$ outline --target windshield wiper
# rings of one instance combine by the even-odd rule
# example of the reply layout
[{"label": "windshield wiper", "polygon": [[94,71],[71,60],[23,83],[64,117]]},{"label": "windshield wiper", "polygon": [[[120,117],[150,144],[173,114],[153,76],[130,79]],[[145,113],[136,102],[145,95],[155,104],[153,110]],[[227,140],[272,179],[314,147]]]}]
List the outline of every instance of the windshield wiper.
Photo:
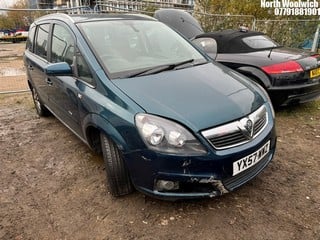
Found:
[{"label": "windshield wiper", "polygon": [[133,73],[128,75],[123,78],[130,78],[138,76],[148,75],[158,73],[160,72],[172,70],[177,68],[178,67],[188,63],[191,63],[195,60],[193,59],[189,59],[184,61],[172,64],[156,66],[157,67],[152,67]]}]

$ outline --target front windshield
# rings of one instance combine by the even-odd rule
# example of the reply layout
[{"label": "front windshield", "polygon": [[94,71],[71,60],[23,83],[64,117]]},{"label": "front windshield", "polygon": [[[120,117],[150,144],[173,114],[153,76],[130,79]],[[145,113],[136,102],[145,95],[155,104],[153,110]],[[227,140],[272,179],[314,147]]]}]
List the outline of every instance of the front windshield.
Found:
[{"label": "front windshield", "polygon": [[132,20],[110,20],[106,21],[88,22],[78,24],[83,33],[100,61],[108,72],[111,78],[119,78],[124,77],[133,72],[154,67],[178,63],[193,59],[193,64],[198,63],[202,63],[207,61],[192,45],[171,29],[162,23],[154,21]]},{"label": "front windshield", "polygon": [[257,36],[252,36],[243,38],[242,41],[248,45],[250,47],[254,49],[265,49],[272,48],[280,46],[266,35],[255,35]]}]

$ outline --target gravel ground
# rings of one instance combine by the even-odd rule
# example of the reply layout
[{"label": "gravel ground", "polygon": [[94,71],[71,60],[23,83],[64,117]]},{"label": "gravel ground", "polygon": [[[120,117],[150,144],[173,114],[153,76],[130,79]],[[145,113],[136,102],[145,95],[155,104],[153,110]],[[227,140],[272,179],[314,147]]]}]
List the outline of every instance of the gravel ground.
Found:
[{"label": "gravel ground", "polygon": [[320,101],[278,111],[277,117],[278,146],[275,158],[267,168],[251,182],[236,191],[217,198],[193,201],[166,202],[153,199],[136,192],[128,196],[115,199],[108,192],[105,185],[105,171],[101,156],[95,155],[54,117],[37,118],[30,93],[22,94],[0,95],[0,147],[1,157],[0,180],[0,239],[176,239],[283,239],[320,239],[320,174],[319,148],[320,138]]}]

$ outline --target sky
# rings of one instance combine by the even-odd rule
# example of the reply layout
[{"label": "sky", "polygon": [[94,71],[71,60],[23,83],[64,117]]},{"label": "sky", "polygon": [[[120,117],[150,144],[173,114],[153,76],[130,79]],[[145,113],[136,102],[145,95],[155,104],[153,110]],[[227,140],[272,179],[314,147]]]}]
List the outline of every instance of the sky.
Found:
[{"label": "sky", "polygon": [[11,6],[18,1],[16,0],[0,0],[0,8],[6,8]]}]

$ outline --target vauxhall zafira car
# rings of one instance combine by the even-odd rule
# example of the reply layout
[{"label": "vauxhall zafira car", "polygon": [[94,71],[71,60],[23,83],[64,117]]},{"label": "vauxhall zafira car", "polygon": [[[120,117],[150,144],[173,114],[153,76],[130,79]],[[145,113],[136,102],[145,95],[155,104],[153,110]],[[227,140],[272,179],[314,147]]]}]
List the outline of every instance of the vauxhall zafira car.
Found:
[{"label": "vauxhall zafira car", "polygon": [[24,58],[28,80],[37,112],[41,117],[51,113],[95,151],[102,153],[106,168],[108,188],[112,195],[117,196],[128,194],[135,188],[146,194],[161,198],[170,199],[193,198],[218,196],[233,190],[251,179],[264,169],[274,156],[276,141],[273,108],[267,95],[261,87],[238,73],[211,60],[182,36],[164,24],[148,16],[128,14],[112,15],[113,14],[79,15],[54,14],[41,17],[31,25]]}]

